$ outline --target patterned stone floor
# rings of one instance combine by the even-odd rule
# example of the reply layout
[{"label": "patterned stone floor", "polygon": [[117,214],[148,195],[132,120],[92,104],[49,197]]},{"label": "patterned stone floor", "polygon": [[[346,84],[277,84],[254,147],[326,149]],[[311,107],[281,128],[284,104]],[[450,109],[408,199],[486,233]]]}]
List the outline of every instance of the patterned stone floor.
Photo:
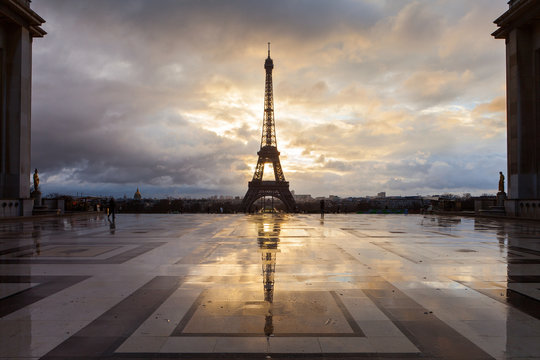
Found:
[{"label": "patterned stone floor", "polygon": [[0,223],[0,358],[86,359],[203,358],[340,358],[503,359],[540,358],[540,223],[451,217],[408,215],[327,215],[322,220],[319,215],[120,215],[114,224],[101,216]]}]

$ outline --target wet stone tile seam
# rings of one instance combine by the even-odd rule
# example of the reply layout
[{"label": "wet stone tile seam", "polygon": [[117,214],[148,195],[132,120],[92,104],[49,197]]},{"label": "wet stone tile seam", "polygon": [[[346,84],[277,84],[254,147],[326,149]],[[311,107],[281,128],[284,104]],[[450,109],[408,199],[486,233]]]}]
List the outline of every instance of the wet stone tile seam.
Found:
[{"label": "wet stone tile seam", "polygon": [[89,276],[0,276],[0,283],[38,283],[38,285],[28,288],[4,298],[0,299],[0,317],[3,317],[67,288],[91,277]]},{"label": "wet stone tile seam", "polygon": [[151,280],[113,307],[45,355],[42,359],[71,358],[94,358],[111,357],[116,349],[178,288],[184,282],[184,277],[178,276],[157,276]]},{"label": "wet stone tile seam", "polygon": [[[186,333],[184,330],[196,312],[202,304],[209,290],[203,290],[186,313],[175,329],[173,331],[170,336],[177,337],[259,337],[263,337],[266,335],[262,333]],[[341,311],[348,324],[353,332],[351,333],[319,333],[315,332],[311,333],[307,332],[297,333],[278,333],[272,334],[272,337],[365,337],[365,335],[358,324],[348,310],[335,291],[329,291],[337,306]]]},{"label": "wet stone tile seam", "polygon": [[[149,242],[141,244],[139,243],[129,243],[125,242],[119,243],[112,243],[110,242],[106,244],[109,245],[121,247],[127,245],[136,245],[136,247],[105,259],[50,259],[28,258],[8,258],[0,259],[0,264],[121,264],[168,243],[164,242]],[[33,249],[35,245],[27,245],[4,250],[2,255],[7,255],[18,252]],[[97,243],[78,243],[75,245],[84,246],[95,246]],[[50,245],[61,246],[67,244],[63,243],[48,242],[44,245]]]},{"label": "wet stone tile seam", "polygon": [[[389,283],[388,282],[386,291],[382,290],[363,289],[364,292],[374,303],[394,324],[421,352],[423,356],[445,359],[446,358],[459,359],[463,358],[463,354],[467,354],[467,358],[472,359],[494,359],[490,355],[486,353],[476,345],[438,318],[431,312],[423,307],[404,293]],[[395,307],[389,307],[385,300],[389,297],[396,297],[405,299],[411,304]]]},{"label": "wet stone tile seam", "polygon": [[[494,300],[517,309],[539,320],[540,320],[540,301],[527,295],[512,289],[500,289],[495,293],[487,289],[483,289],[472,282],[456,281],[468,287]],[[513,284],[519,284],[518,282],[514,281]]]}]

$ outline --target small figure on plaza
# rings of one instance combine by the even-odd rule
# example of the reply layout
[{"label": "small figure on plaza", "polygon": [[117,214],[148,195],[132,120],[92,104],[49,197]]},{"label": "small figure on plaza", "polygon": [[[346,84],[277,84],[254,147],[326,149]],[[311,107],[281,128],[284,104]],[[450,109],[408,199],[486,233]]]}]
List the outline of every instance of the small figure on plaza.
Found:
[{"label": "small figure on plaza", "polygon": [[36,168],[33,175],[34,187],[34,191],[36,191],[37,193],[39,186],[39,180],[38,169]]},{"label": "small figure on plaza", "polygon": [[499,172],[500,176],[498,187],[498,192],[504,193],[504,182],[505,178],[502,172]]},{"label": "small figure on plaza", "polygon": [[114,198],[115,197],[111,197],[108,204],[109,208],[109,211],[107,217],[109,220],[111,215],[112,215],[112,219],[114,223],[115,221],[115,210],[116,204]]}]

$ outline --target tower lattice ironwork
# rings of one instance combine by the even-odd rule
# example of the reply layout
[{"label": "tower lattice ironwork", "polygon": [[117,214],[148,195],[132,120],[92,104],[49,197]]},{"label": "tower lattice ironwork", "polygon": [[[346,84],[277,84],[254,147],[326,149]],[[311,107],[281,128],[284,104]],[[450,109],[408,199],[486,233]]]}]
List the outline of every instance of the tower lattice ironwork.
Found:
[{"label": "tower lattice ironwork", "polygon": [[[264,115],[260,150],[257,153],[259,157],[253,178],[248,184],[248,190],[243,200],[244,211],[249,212],[254,202],[262,197],[269,196],[280,199],[284,204],[289,212],[295,211],[296,207],[295,201],[289,189],[289,184],[286,180],[282,169],[279,157],[280,153],[277,149],[274,115],[274,108],[272,79],[273,61],[270,56],[270,43],[268,43],[268,56],[265,61],[264,67],[266,72],[264,110]],[[264,167],[268,163],[272,164],[275,176],[275,180],[271,181],[263,181]]]}]

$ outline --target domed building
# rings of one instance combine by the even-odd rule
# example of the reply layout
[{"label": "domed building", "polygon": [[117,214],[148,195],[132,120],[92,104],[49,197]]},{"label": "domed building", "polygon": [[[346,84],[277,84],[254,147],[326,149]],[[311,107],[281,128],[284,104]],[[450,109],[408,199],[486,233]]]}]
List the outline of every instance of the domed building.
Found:
[{"label": "domed building", "polygon": [[139,190],[139,189],[138,187],[133,197],[135,201],[136,200],[141,200],[142,198],[142,196]]}]

